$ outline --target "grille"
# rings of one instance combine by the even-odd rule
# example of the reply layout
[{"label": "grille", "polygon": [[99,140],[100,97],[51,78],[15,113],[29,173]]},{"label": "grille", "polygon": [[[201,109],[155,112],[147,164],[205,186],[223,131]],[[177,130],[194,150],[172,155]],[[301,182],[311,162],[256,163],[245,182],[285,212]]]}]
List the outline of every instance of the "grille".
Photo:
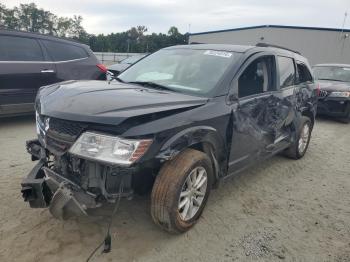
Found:
[{"label": "grille", "polygon": [[39,135],[39,139],[45,146],[51,152],[56,155],[63,155],[70,147],[75,141],[79,135],[83,132],[83,130],[87,128],[87,124],[71,121],[54,118],[44,117],[46,116],[40,116],[38,119],[38,124],[41,128]]},{"label": "grille", "polygon": [[76,137],[88,126],[83,124],[71,121],[63,120],[55,118],[50,118],[49,127],[49,131],[65,135],[72,136],[76,138]]},{"label": "grille", "polygon": [[321,89],[318,96],[321,98],[327,97],[328,95],[328,91],[322,90]]}]

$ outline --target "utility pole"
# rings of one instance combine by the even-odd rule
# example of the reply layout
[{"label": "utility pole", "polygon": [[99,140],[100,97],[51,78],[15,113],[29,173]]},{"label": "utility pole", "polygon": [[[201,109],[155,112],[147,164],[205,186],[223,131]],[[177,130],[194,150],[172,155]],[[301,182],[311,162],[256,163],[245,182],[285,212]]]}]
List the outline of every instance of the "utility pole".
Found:
[{"label": "utility pole", "polygon": [[191,28],[191,24],[188,24],[188,44],[190,44],[190,40]]},{"label": "utility pole", "polygon": [[127,41],[127,58],[129,56],[130,48],[130,40],[131,34],[129,31]]},{"label": "utility pole", "polygon": [[347,10],[344,15],[344,18],[342,26],[341,35],[340,34],[341,47],[340,52],[342,56],[343,53],[346,39],[348,36],[348,34],[345,34],[344,36],[344,30],[347,18],[348,12],[347,14]]},{"label": "utility pole", "polygon": [[344,31],[344,30],[347,18],[348,12],[347,14],[347,10],[344,15],[344,18],[342,26],[342,36]]}]

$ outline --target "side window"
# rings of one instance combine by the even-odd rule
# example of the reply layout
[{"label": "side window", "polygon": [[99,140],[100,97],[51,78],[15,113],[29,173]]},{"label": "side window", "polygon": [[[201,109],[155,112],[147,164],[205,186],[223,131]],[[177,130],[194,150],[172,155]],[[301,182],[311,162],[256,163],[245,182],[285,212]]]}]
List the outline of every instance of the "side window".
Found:
[{"label": "side window", "polygon": [[54,61],[64,61],[85,58],[89,56],[88,54],[83,48],[78,46],[61,43],[47,40],[41,40],[45,45],[50,55]]},{"label": "side window", "polygon": [[297,83],[299,84],[307,82],[312,82],[313,80],[312,76],[307,66],[304,64],[300,62],[297,62],[298,79]]},{"label": "side window", "polygon": [[274,81],[275,77],[275,60],[273,56],[266,56],[257,59],[250,64],[244,71],[239,78],[238,83],[238,94],[239,98],[274,90],[275,90],[275,85]]},{"label": "side window", "polygon": [[278,59],[279,68],[280,80],[280,86],[281,88],[288,87],[294,85],[295,81],[296,74],[293,60],[292,58],[279,56]]},{"label": "side window", "polygon": [[39,44],[35,39],[22,37],[8,36],[0,36],[0,61],[44,61],[43,54],[41,48]]}]

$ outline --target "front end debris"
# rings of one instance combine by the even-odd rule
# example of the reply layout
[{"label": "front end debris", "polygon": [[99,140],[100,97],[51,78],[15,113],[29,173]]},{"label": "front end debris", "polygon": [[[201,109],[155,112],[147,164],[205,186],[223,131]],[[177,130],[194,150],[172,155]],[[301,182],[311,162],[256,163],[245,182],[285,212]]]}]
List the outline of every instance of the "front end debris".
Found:
[{"label": "front end debris", "polygon": [[[49,208],[49,210],[54,217],[60,219],[65,219],[73,215],[87,215],[88,209],[100,207],[104,203],[114,203],[118,197],[130,197],[133,193],[131,184],[134,169],[109,166],[95,162],[77,158],[72,156],[68,156],[66,153],[59,156],[53,154],[48,150],[42,146],[39,140],[31,140],[27,142],[27,150],[31,155],[33,160],[40,160],[21,183],[22,188],[21,190],[23,198],[33,208]],[[119,192],[120,184],[123,180],[123,192]]]}]

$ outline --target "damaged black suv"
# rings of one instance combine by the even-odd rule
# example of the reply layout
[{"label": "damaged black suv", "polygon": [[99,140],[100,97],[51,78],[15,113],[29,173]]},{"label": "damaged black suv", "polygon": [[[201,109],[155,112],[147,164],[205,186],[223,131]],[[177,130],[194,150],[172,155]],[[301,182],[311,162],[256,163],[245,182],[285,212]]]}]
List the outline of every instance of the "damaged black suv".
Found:
[{"label": "damaged black suv", "polygon": [[73,214],[88,214],[89,210],[134,194],[143,194],[151,191],[151,214],[155,222],[169,232],[184,232],[193,226],[200,216],[207,201],[211,188],[224,178],[236,174],[254,163],[280,153],[295,159],[303,157],[308,147],[315,118],[317,102],[317,94],[307,60],[296,52],[275,47],[198,44],[165,48],[143,59],[110,81],[71,81],[43,87],[39,90],[36,100],[36,120],[38,139],[27,141],[27,150],[38,163],[22,183],[22,194],[31,207],[48,207],[53,216],[63,219]]}]

